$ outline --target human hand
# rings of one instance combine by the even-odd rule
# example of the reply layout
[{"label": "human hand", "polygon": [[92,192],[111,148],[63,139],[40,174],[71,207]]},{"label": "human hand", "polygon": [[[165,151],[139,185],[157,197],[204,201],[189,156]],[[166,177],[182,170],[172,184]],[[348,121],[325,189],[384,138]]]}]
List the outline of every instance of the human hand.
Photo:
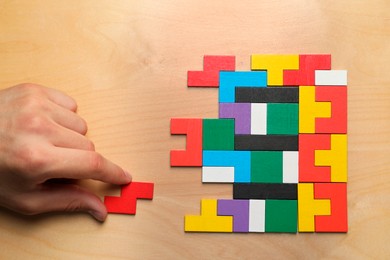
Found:
[{"label": "human hand", "polygon": [[104,221],[107,215],[107,211],[103,203],[97,196],[75,184],[56,183],[51,180],[62,179],[78,180],[83,179],[92,179],[119,185],[131,182],[131,176],[121,168],[108,160],[95,151],[94,144],[85,137],[87,130],[86,122],[76,114],[77,104],[72,98],[56,90],[32,84],[22,84],[0,91],[0,205],[22,214],[31,215],[55,211],[80,211],[87,212],[100,221]]}]

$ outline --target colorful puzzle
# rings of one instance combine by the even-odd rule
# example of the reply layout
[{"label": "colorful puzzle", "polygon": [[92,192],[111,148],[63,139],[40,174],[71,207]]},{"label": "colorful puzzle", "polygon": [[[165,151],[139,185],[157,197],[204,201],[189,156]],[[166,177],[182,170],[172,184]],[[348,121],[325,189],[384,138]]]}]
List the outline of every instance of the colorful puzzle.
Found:
[{"label": "colorful puzzle", "polygon": [[186,135],[186,150],[171,150],[171,166],[195,166],[202,167],[202,183],[227,183],[233,185],[232,198],[218,199],[201,199],[200,215],[185,215],[185,232],[347,232],[347,71],[343,70],[331,70],[331,55],[256,55],[251,56],[251,71],[235,71],[235,56],[204,56],[204,71],[188,71],[188,87],[212,87],[219,88],[219,118],[208,119],[171,118],[171,134]]}]

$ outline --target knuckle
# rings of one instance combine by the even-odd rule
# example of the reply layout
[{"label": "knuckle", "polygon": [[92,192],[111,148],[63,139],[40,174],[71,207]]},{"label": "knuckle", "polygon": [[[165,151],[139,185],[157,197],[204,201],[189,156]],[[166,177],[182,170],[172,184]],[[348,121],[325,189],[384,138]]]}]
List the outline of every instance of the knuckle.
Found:
[{"label": "knuckle", "polygon": [[[20,148],[15,151],[14,157],[16,160],[16,166],[20,171],[30,173],[37,173],[42,172],[43,169],[47,163],[46,161],[47,156],[42,152],[42,150],[28,146],[24,145],[26,146],[21,146]],[[34,175],[29,175],[33,178]]]},{"label": "knuckle", "polygon": [[64,211],[69,212],[82,211],[84,209],[84,205],[83,204],[80,200],[76,199],[72,199],[74,200],[69,201],[64,208]]},{"label": "knuckle", "polygon": [[27,115],[21,120],[23,120],[26,131],[27,130],[30,132],[40,134],[44,134],[49,132],[51,126],[48,120],[41,116],[37,115]]}]

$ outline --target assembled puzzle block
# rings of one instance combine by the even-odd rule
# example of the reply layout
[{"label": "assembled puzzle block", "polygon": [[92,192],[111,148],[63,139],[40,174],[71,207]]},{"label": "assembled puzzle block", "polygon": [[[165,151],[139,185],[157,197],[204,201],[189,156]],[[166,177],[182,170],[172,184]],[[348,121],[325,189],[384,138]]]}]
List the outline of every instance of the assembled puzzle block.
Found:
[{"label": "assembled puzzle block", "polygon": [[265,232],[265,200],[249,200],[249,232]]},{"label": "assembled puzzle block", "polygon": [[251,56],[251,70],[266,70],[268,78],[267,83],[268,86],[283,86],[283,71],[288,69],[295,70],[299,69],[299,55],[270,55],[256,54]]},{"label": "assembled puzzle block", "polygon": [[317,167],[315,164],[315,150],[330,150],[331,146],[330,135],[324,134],[300,134],[299,137],[299,182],[331,182],[331,174],[330,167]]},{"label": "assembled puzzle block", "polygon": [[299,232],[315,232],[315,216],[324,215],[331,215],[331,207],[329,199],[314,199],[314,188],[313,183],[298,183],[298,226]]},{"label": "assembled puzzle block", "polygon": [[188,71],[188,81],[187,83],[188,87],[219,87],[219,71],[235,71],[235,56],[204,56],[204,71]]},{"label": "assembled puzzle block", "polygon": [[316,97],[316,102],[322,102],[329,101],[331,104],[331,118],[316,118],[315,125],[315,133],[334,133],[347,134],[347,86],[322,86],[320,87],[316,87],[315,93]]},{"label": "assembled puzzle block", "polygon": [[217,216],[217,200],[211,199],[201,199],[201,216],[185,215],[185,231],[188,232],[233,232],[233,216]]},{"label": "assembled puzzle block", "polygon": [[221,71],[220,74],[219,99],[220,103],[235,103],[235,91],[236,87],[267,87],[267,73],[263,71],[243,71],[229,72]]},{"label": "assembled puzzle block", "polygon": [[206,166],[202,167],[202,182],[205,183],[233,183],[234,181],[234,167],[209,167]]},{"label": "assembled puzzle block", "polygon": [[289,86],[311,86],[315,85],[315,70],[331,70],[331,55],[324,55],[318,54],[320,55],[299,55],[299,70],[284,70],[283,81],[284,85]]},{"label": "assembled puzzle block", "polygon": [[331,176],[330,178],[330,182],[347,182],[347,136],[344,134],[333,134],[327,136],[328,140],[330,137],[330,149],[326,150],[321,149],[315,151],[315,166],[330,166],[330,172]]},{"label": "assembled puzzle block", "polygon": [[234,119],[235,129],[235,134],[250,134],[251,128],[251,104],[247,103],[219,103],[219,118],[229,118]]},{"label": "assembled puzzle block", "polygon": [[316,98],[315,94],[316,88],[313,86],[301,86],[299,89],[299,100],[300,98],[299,107],[299,133],[315,133],[315,125],[316,119],[321,118],[331,118],[331,102],[316,102]]},{"label": "assembled puzzle block", "polygon": [[172,150],[170,154],[171,162],[170,161],[171,166],[202,166],[202,119],[191,119],[171,118],[171,134],[183,134],[187,135],[186,150],[182,151],[178,150]]},{"label": "assembled puzzle block", "polygon": [[330,199],[331,207],[331,212],[330,216],[315,216],[315,232],[348,232],[347,203],[347,187],[346,183],[314,183],[314,195],[315,199]]},{"label": "assembled puzzle block", "polygon": [[280,232],[297,233],[297,217],[298,213],[297,204],[297,200],[265,200],[265,232]]},{"label": "assembled puzzle block", "polygon": [[137,199],[153,199],[154,187],[153,183],[132,182],[127,185],[122,186],[121,193],[120,197],[108,196],[104,197],[104,203],[107,209],[107,212],[111,213],[128,214],[136,214],[136,209]]},{"label": "assembled puzzle block", "polygon": [[243,200],[219,199],[218,202],[218,208],[217,210],[218,216],[233,216],[233,232],[249,232],[249,200]]},{"label": "assembled puzzle block", "polygon": [[315,73],[315,85],[318,86],[346,86],[347,84],[347,71],[345,70],[316,70]]},{"label": "assembled puzzle block", "polygon": [[250,164],[251,160],[251,156],[249,151],[203,151],[203,166],[214,167],[234,167],[234,182],[250,182],[250,170],[251,166]]},{"label": "assembled puzzle block", "polygon": [[234,119],[203,119],[203,150],[234,150],[235,123]]},{"label": "assembled puzzle block", "polygon": [[281,151],[252,151],[251,154],[251,183],[283,183],[283,155]]}]

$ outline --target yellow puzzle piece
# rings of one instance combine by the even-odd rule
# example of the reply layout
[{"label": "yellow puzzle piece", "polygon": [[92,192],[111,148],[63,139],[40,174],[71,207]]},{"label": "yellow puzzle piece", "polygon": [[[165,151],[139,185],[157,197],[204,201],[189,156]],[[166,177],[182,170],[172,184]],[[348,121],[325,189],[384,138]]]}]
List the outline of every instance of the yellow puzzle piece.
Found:
[{"label": "yellow puzzle piece", "polygon": [[331,215],[331,209],[330,200],[326,199],[314,199],[314,187],[313,183],[299,183],[298,186],[298,228],[299,232],[315,232],[315,217],[313,216],[320,215]]},{"label": "yellow puzzle piece", "polygon": [[331,102],[315,102],[315,86],[300,86],[299,89],[299,133],[315,133],[315,118],[331,118]]},{"label": "yellow puzzle piece", "polygon": [[201,199],[201,216],[185,215],[185,231],[188,232],[233,232],[233,216],[217,216],[217,200],[213,199]]},{"label": "yellow puzzle piece", "polygon": [[347,182],[347,134],[331,134],[331,150],[315,150],[315,166],[330,166],[331,170],[331,182]]},{"label": "yellow puzzle piece", "polygon": [[272,86],[283,86],[283,70],[299,70],[299,55],[264,55],[256,54],[251,56],[251,70],[267,70],[267,85]]}]

